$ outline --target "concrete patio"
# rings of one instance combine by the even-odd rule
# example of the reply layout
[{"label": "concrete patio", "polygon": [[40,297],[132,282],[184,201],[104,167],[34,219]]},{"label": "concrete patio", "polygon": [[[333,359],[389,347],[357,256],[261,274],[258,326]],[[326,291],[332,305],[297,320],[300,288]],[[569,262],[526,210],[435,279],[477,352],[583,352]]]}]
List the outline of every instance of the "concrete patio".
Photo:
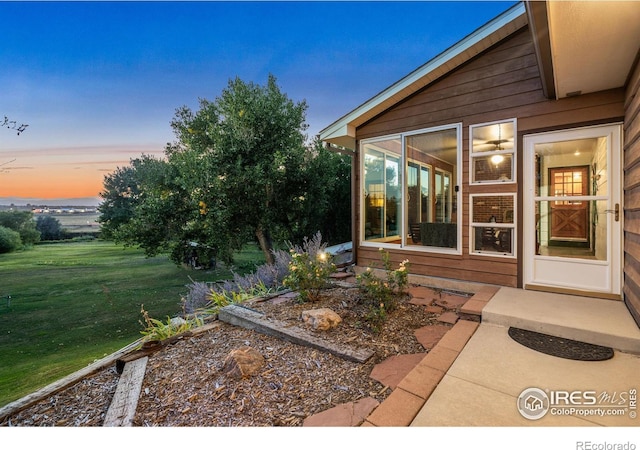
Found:
[{"label": "concrete patio", "polygon": [[[640,331],[622,302],[501,287],[482,310],[482,322],[411,423],[413,426],[638,426],[637,409],[630,401],[630,392],[640,389]],[[614,358],[605,361],[591,362],[570,360],[547,355],[520,345],[508,336],[507,331],[510,326],[614,348]],[[554,415],[552,409],[539,420],[531,420],[520,414],[517,407],[520,394],[527,388],[538,388],[548,393],[552,391],[595,391],[598,403],[588,410],[599,409],[605,415],[585,415],[584,405],[559,404]],[[615,409],[624,413],[619,416],[606,415]],[[576,407],[580,412],[563,407]]]}]

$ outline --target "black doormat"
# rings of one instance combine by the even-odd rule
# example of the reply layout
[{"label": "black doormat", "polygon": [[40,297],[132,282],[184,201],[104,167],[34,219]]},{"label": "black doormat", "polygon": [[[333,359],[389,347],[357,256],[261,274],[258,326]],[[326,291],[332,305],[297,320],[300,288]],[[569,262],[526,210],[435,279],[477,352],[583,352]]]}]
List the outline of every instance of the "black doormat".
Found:
[{"label": "black doormat", "polygon": [[577,341],[511,327],[508,331],[509,336],[517,342],[529,348],[549,355],[567,359],[583,361],[600,361],[607,360],[613,357],[614,353],[612,348]]}]

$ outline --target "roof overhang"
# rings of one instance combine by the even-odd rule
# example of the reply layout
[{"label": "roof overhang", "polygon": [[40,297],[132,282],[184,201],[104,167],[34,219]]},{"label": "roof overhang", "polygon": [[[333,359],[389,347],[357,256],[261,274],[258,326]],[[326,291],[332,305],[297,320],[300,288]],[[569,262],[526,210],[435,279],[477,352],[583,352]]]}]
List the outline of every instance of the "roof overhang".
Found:
[{"label": "roof overhang", "polygon": [[638,55],[640,44],[640,1],[530,1],[526,6],[546,97],[557,99],[607,90],[625,86]]},{"label": "roof overhang", "polygon": [[322,141],[343,147],[355,149],[356,128],[458,67],[505,38],[527,25],[527,16],[523,3],[518,3],[505,12],[394,84],[324,129],[320,131],[319,136]]}]

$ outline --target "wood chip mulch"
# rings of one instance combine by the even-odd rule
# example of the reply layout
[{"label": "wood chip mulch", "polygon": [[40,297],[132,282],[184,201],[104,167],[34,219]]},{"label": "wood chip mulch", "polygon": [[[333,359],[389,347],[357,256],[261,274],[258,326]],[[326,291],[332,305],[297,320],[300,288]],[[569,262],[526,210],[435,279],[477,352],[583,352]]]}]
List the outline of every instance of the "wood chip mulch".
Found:
[{"label": "wood chip mulch", "polygon": [[[426,352],[414,337],[414,331],[423,326],[436,323],[437,314],[428,312],[424,306],[409,304],[409,297],[401,299],[397,309],[389,314],[381,331],[377,334],[369,328],[364,317],[365,311],[358,302],[358,290],[354,287],[337,286],[328,290],[318,302],[302,304],[293,299],[281,302],[271,300],[248,305],[270,317],[297,326],[303,326],[299,316],[303,310],[325,307],[332,308],[344,321],[334,330],[314,333],[334,343],[374,350],[374,356],[364,364],[346,361],[330,354],[220,322],[209,331],[182,339],[150,356],[134,420],[134,426],[201,426],[212,427],[253,426],[301,426],[305,418],[342,403],[372,397],[382,402],[392,391],[368,376],[375,365],[394,355]],[[62,391],[4,419],[0,426],[101,426],[117,386],[119,376],[114,364]],[[232,350],[247,345],[256,348],[267,361],[260,372],[248,378],[237,380],[222,374],[223,361]]]}]

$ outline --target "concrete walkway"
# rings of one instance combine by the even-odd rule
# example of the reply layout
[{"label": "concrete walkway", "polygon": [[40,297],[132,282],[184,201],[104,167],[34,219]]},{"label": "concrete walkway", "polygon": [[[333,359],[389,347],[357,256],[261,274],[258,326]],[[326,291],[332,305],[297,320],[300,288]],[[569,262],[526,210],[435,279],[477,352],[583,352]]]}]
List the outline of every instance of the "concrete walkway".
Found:
[{"label": "concrete walkway", "polygon": [[[409,426],[640,426],[640,421],[637,417],[639,406],[632,403],[640,387],[640,331],[622,302],[505,288],[501,288],[482,310],[482,322],[413,420]],[[542,354],[516,343],[507,334],[509,325],[571,339],[612,347],[616,350],[612,359],[598,362],[574,361]],[[540,419],[531,420],[531,411],[525,411],[527,418],[519,412],[519,398],[524,391],[534,387],[551,398],[542,410]]]}]

